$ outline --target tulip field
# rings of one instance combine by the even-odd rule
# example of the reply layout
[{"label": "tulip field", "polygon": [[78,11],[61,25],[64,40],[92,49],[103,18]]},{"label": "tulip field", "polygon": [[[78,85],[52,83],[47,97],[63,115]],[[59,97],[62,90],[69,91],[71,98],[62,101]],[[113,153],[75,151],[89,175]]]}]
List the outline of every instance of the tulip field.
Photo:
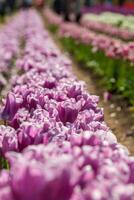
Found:
[{"label": "tulip field", "polygon": [[[99,100],[98,96],[92,95],[88,92],[85,82],[79,80],[73,73],[72,66],[72,62],[57,46],[54,42],[44,23],[44,21],[36,10],[31,8],[27,10],[20,11],[1,27],[0,34],[0,89],[2,93],[9,84],[8,92],[2,98],[0,108],[0,200],[134,200],[134,158],[125,147],[118,142],[116,137],[105,122],[104,117],[103,108],[98,106]],[[104,73],[104,57],[107,63],[111,64],[111,73],[114,73],[113,65],[117,63],[122,64],[119,68],[122,74],[125,69],[128,75],[133,73],[134,54],[133,53],[134,45],[122,42],[117,39],[110,40],[105,36],[96,37],[96,34],[84,28],[80,25],[64,23],[61,18],[57,16],[49,10],[45,10],[45,16],[53,31],[59,32],[59,36],[62,43],[70,51],[75,52],[73,55],[81,62],[89,62],[89,58],[93,55],[98,59],[103,66],[96,69],[96,72]],[[134,101],[133,91],[131,87],[126,89],[126,81],[128,81],[126,74],[121,76],[120,80],[112,82],[106,86],[112,91],[120,91],[133,105]],[[105,74],[106,80],[114,78],[107,68],[106,73],[109,73],[109,77]],[[79,52],[75,51],[79,46]],[[128,64],[128,70],[125,64]],[[120,87],[124,87],[123,91]],[[130,96],[133,97],[130,101]],[[123,70],[120,68],[124,66]]]}]

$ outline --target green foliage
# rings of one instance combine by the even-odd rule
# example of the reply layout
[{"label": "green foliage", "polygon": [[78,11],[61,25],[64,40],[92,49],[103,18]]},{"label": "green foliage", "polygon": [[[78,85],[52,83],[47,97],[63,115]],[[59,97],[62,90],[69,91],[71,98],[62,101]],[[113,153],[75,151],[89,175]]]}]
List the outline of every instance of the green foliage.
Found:
[{"label": "green foliage", "polygon": [[0,158],[0,169],[9,169],[9,163],[8,162],[5,158],[1,157]]}]

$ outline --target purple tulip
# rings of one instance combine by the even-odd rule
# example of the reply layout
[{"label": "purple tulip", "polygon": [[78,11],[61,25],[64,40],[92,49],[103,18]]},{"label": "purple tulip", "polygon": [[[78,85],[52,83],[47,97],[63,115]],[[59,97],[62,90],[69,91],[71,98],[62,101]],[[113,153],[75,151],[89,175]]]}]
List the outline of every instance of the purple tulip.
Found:
[{"label": "purple tulip", "polygon": [[10,94],[9,92],[6,99],[6,103],[1,115],[2,119],[11,121],[15,115],[19,107],[20,103],[18,102],[17,101],[17,100],[14,94],[10,92]]},{"label": "purple tulip", "polygon": [[49,79],[45,81],[44,86],[45,88],[52,89],[56,87],[56,80],[53,78],[49,78]]},{"label": "purple tulip", "polygon": [[18,149],[18,142],[16,133],[12,134],[9,132],[9,133],[4,135],[2,143],[2,151],[4,155],[7,151],[17,151]]},{"label": "purple tulip", "polygon": [[34,144],[35,139],[39,133],[40,133],[41,129],[36,127],[33,123],[33,125],[29,124],[25,124],[24,126],[20,127],[20,129],[18,129],[18,134],[17,132],[18,137],[19,149],[20,151],[25,148],[25,147],[29,145]]},{"label": "purple tulip", "polygon": [[8,186],[6,187],[0,188],[0,200],[14,200],[12,192],[10,187]]},{"label": "purple tulip", "polygon": [[73,104],[67,102],[65,103],[61,103],[58,107],[58,111],[60,120],[65,124],[67,122],[73,123],[76,119],[78,115],[78,108]]},{"label": "purple tulip", "polygon": [[77,96],[82,94],[82,91],[81,86],[77,85],[79,86],[75,85],[71,87],[68,89],[68,97],[71,98],[76,98]]}]

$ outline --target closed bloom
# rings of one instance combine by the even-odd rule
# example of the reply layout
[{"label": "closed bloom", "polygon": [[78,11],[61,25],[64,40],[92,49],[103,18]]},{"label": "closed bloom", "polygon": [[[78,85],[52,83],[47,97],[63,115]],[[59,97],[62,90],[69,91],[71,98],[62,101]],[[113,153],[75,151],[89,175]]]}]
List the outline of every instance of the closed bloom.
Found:
[{"label": "closed bloom", "polygon": [[17,102],[17,100],[14,94],[10,92],[10,94],[9,92],[6,99],[6,103],[3,111],[1,115],[2,119],[11,121],[15,115],[19,107],[19,102]]},{"label": "closed bloom", "polygon": [[63,102],[65,103],[61,103],[58,107],[58,112],[60,120],[64,123],[68,122],[73,123],[76,119],[78,115],[78,108],[73,103],[69,102]]}]

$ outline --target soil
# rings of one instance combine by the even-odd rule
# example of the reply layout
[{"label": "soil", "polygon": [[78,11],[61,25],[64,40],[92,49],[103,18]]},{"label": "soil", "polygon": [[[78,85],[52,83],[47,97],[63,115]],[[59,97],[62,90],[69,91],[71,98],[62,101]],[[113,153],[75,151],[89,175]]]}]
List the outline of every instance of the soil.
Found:
[{"label": "soil", "polygon": [[[111,98],[110,101],[105,102],[103,96],[105,95],[103,95],[105,91],[101,86],[99,88],[98,79],[98,78],[93,76],[92,72],[81,67],[80,64],[76,63],[73,59],[73,57],[67,53],[66,53],[70,58],[72,61],[72,69],[74,73],[78,78],[80,80],[85,81],[88,90],[90,94],[92,94],[100,96],[100,100],[99,105],[100,106],[104,108],[104,111],[105,121],[110,128],[116,136],[118,141],[118,142],[127,147],[130,153],[130,155],[134,155],[134,111],[130,111],[129,108],[125,102],[125,101],[120,100],[120,97],[116,96],[116,95]],[[65,53],[65,51],[59,42],[56,36],[55,36],[50,33],[58,47]]]}]

